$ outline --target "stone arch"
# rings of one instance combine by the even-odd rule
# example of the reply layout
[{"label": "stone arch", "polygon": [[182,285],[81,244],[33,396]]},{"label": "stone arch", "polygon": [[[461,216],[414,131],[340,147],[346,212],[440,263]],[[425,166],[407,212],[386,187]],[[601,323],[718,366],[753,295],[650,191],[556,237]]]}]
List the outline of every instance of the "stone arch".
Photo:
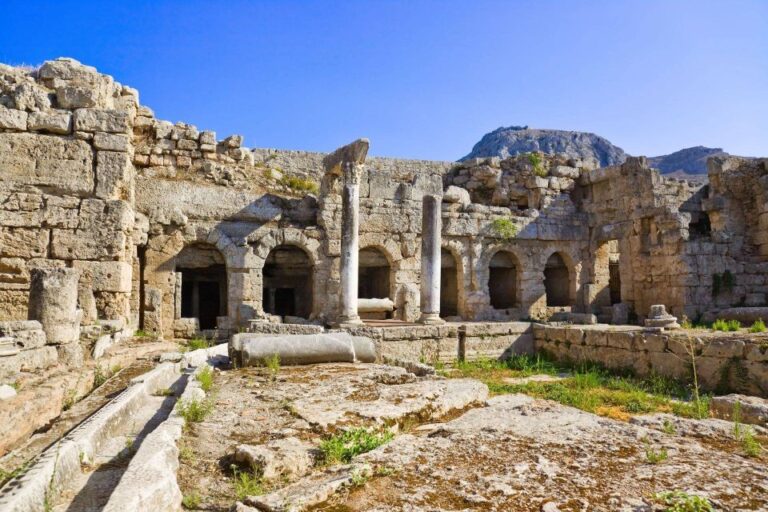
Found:
[{"label": "stone arch", "polygon": [[272,229],[254,242],[249,240],[245,258],[243,262],[244,268],[250,270],[250,286],[253,290],[251,301],[255,307],[257,315],[265,313],[264,302],[264,267],[271,252],[278,247],[293,247],[302,251],[307,257],[312,270],[310,279],[312,300],[308,302],[312,304],[308,319],[316,316],[319,303],[317,296],[318,292],[323,289],[322,273],[317,271],[321,261],[319,257],[320,244],[318,240],[307,237],[301,230],[294,228]]},{"label": "stone arch", "polygon": [[573,259],[568,252],[559,250],[551,252],[545,261],[543,270],[546,301],[547,307],[571,307],[575,306],[576,298],[576,271]]},{"label": "stone arch", "polygon": [[215,329],[218,325],[218,317],[228,316],[228,280],[226,260],[225,256],[218,247],[207,242],[195,241],[185,244],[174,258],[174,272],[175,276],[174,291],[174,302],[175,318],[196,318],[201,330]]}]

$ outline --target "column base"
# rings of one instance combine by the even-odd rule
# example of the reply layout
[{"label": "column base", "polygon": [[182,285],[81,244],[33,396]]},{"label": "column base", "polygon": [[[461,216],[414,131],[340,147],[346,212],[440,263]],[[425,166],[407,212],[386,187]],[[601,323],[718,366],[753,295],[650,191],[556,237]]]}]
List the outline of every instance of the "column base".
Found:
[{"label": "column base", "polygon": [[334,327],[340,328],[351,327],[358,327],[364,325],[364,323],[358,315],[353,316],[344,316],[340,317],[334,325]]},{"label": "column base", "polygon": [[444,324],[446,321],[439,317],[439,313],[422,313],[422,314],[418,322],[427,325],[435,325]]}]

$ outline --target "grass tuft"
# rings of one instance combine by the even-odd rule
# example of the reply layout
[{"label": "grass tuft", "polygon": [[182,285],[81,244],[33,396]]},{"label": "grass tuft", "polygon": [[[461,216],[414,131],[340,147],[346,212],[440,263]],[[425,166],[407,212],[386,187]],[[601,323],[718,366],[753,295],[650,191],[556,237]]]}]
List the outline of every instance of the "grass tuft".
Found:
[{"label": "grass tuft", "polygon": [[231,468],[233,472],[235,493],[238,500],[242,500],[249,496],[256,496],[264,494],[265,488],[261,478],[248,471],[243,471],[233,464]]},{"label": "grass tuft", "polygon": [[209,392],[213,385],[213,381],[214,373],[212,367],[205,365],[196,375],[196,379],[200,384],[201,388],[206,392]]},{"label": "grass tuft", "polygon": [[194,509],[198,508],[201,503],[201,498],[197,493],[193,493],[188,495],[184,495],[182,501],[182,506],[187,509]]},{"label": "grass tuft", "polygon": [[718,319],[712,324],[712,328],[714,331],[729,332],[737,332],[741,327],[741,323],[737,320],[728,320]]},{"label": "grass tuft", "polygon": [[192,423],[201,422],[212,412],[213,406],[212,402],[208,400],[198,401],[200,400],[192,400],[188,401],[180,401],[175,408],[184,419],[187,424]]},{"label": "grass tuft", "polygon": [[209,340],[205,338],[198,337],[190,339],[187,343],[187,346],[189,350],[207,349],[211,346]]},{"label": "grass tuft", "polygon": [[711,503],[707,498],[695,495],[692,495],[682,491],[667,491],[654,494],[654,499],[659,503],[667,507],[664,512],[713,512],[714,509]]},{"label": "grass tuft", "polygon": [[358,428],[346,431],[335,435],[323,441],[320,446],[320,450],[323,456],[323,459],[326,464],[347,463],[351,461],[355,456],[372,450],[388,442],[394,437],[392,433],[388,431],[378,432],[369,430],[365,428]]},{"label": "grass tuft", "polygon": [[761,319],[757,319],[752,325],[749,330],[750,333],[761,333],[766,331],[766,326],[763,320]]}]

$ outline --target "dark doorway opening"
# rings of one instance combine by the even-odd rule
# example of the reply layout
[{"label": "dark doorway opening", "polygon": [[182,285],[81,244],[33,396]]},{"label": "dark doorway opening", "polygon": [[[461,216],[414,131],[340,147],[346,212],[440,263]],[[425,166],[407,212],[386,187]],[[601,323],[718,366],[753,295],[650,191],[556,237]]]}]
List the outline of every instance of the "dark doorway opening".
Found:
[{"label": "dark doorway opening", "polygon": [[458,290],[459,282],[458,271],[455,258],[451,252],[445,249],[441,249],[441,277],[440,300],[440,313],[441,317],[458,316]]},{"label": "dark doorway opening", "polygon": [[569,271],[562,257],[559,253],[555,253],[549,257],[546,263],[544,273],[544,280],[547,306],[556,307],[561,307],[570,306],[570,276]]},{"label": "dark doorway opening", "polygon": [[177,274],[181,273],[181,318],[198,318],[201,330],[216,329],[218,316],[226,316],[226,300],[227,282],[226,269],[224,265],[213,265],[203,268],[177,268]]},{"label": "dark doorway opening", "polygon": [[392,298],[390,295],[390,265],[385,255],[379,250],[375,248],[365,248],[359,252],[359,265],[358,298]]},{"label": "dark doorway opening", "polygon": [[312,298],[313,294],[312,277],[312,264],[307,254],[301,248],[285,245],[276,247],[268,254],[263,270],[263,308],[266,313],[282,316],[294,316],[308,319],[312,312]]},{"label": "dark doorway opening", "polygon": [[517,261],[515,257],[512,253],[505,251],[498,251],[491,259],[489,263],[489,279],[488,284],[491,306],[495,309],[507,309],[517,307],[518,301],[518,276]]}]

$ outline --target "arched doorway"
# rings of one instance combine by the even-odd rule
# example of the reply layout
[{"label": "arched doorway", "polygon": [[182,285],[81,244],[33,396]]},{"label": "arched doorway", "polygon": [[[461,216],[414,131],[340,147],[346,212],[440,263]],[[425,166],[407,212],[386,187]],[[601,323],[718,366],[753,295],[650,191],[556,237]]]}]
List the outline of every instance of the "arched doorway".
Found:
[{"label": "arched doorway", "polygon": [[[394,301],[396,299],[391,292],[391,270],[389,261],[384,253],[379,249],[372,247],[368,247],[359,251],[358,297],[361,299],[388,298]],[[392,312],[381,312],[370,312],[360,313],[361,318],[368,319],[386,319],[392,317]]]},{"label": "arched doorway", "polygon": [[263,279],[263,287],[262,304],[265,312],[283,317],[288,316],[294,316],[308,319],[312,312],[312,299],[313,295],[312,276],[312,262],[305,251],[297,247],[289,245],[282,245],[272,249],[266,258],[262,273]]},{"label": "arched doorway", "polygon": [[570,272],[563,258],[560,253],[554,253],[548,259],[545,265],[544,276],[544,282],[546,294],[546,300],[547,306],[556,307],[563,307],[571,305],[570,294]]},{"label": "arched doorway", "polygon": [[502,250],[497,252],[491,259],[489,263],[489,277],[488,284],[491,306],[495,309],[507,309],[517,307],[519,299],[518,289],[519,287],[518,282],[519,274],[518,270],[517,259],[511,252]]},{"label": "arched doorway", "polygon": [[206,244],[194,244],[184,248],[177,256],[175,261],[176,283],[176,301],[177,317],[184,318],[198,318],[200,330],[216,329],[217,325],[217,317],[227,315],[227,275],[225,263],[223,256],[216,247]]},{"label": "arched doorway", "polygon": [[459,278],[456,260],[452,253],[445,249],[441,249],[441,277],[440,300],[440,317],[458,316],[458,302]]}]

